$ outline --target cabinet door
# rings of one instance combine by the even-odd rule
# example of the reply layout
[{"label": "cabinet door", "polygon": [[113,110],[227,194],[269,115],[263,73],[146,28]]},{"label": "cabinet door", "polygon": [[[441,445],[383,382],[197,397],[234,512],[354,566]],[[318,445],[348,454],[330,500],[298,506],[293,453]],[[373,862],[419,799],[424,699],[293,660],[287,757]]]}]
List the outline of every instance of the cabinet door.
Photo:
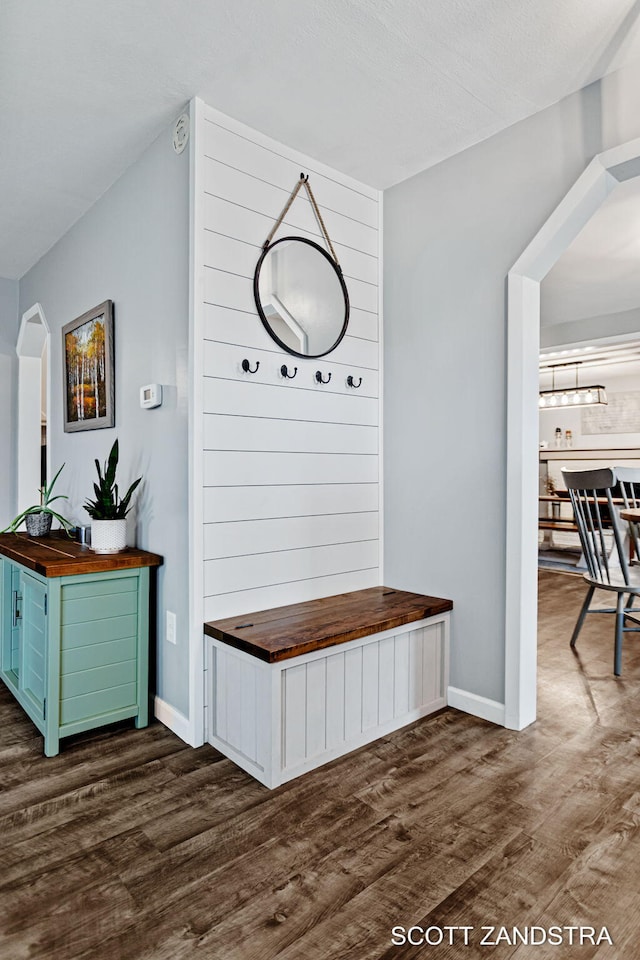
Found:
[{"label": "cabinet door", "polygon": [[2,672],[6,679],[16,683],[18,679],[21,639],[21,612],[22,602],[20,578],[20,568],[6,560],[1,560],[2,576],[0,585],[1,595],[1,622],[0,626],[2,635],[1,666]]},{"label": "cabinet door", "polygon": [[11,595],[11,608],[10,612],[11,620],[11,640],[10,669],[17,676],[19,676],[19,661],[21,644],[22,622],[21,614],[22,606],[22,597],[20,577],[20,569],[16,566],[12,566],[11,573],[12,586]]},{"label": "cabinet door", "polygon": [[22,600],[22,632],[20,652],[20,689],[30,702],[35,716],[44,720],[44,707],[46,683],[47,611],[47,586],[24,572],[21,572],[20,581]]}]

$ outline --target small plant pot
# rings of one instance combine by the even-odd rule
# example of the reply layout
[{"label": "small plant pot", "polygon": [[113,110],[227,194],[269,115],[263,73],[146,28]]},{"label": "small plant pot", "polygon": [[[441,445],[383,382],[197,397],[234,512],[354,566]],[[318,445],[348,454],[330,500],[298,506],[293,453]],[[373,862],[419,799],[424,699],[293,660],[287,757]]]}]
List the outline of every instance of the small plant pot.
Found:
[{"label": "small plant pot", "polygon": [[45,537],[50,534],[52,523],[52,518],[51,514],[45,513],[26,514],[25,521],[26,529],[29,536],[34,537]]},{"label": "small plant pot", "polygon": [[118,520],[92,520],[91,527],[91,548],[95,553],[106,554],[117,553],[125,549],[127,545],[126,540],[126,527],[127,523],[126,519],[120,519]]}]

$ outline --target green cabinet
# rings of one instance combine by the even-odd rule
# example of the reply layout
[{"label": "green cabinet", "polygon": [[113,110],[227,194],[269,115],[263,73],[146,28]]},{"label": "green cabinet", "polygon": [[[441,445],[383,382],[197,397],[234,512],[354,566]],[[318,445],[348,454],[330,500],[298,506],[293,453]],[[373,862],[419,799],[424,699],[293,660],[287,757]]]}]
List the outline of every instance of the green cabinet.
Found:
[{"label": "green cabinet", "polygon": [[29,705],[31,714],[43,722],[45,716],[46,686],[47,624],[48,591],[46,585],[25,572],[20,573],[21,622],[21,632],[19,638],[19,661],[18,682]]},{"label": "green cabinet", "polygon": [[44,736],[44,752],[48,757],[58,754],[60,738],[127,718],[135,718],[136,727],[147,726],[148,719],[149,565],[62,576],[44,576],[2,555],[0,590],[0,676]]}]

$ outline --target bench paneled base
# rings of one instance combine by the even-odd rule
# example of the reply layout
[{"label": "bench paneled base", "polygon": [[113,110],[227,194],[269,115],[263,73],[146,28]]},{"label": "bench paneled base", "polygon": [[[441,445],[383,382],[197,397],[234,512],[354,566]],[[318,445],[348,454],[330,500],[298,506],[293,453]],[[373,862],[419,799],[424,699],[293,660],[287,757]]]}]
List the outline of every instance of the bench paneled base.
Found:
[{"label": "bench paneled base", "polygon": [[272,788],[446,706],[449,668],[449,613],[275,663],[266,663],[215,638],[205,637],[207,652],[206,706],[208,742],[267,787]]}]

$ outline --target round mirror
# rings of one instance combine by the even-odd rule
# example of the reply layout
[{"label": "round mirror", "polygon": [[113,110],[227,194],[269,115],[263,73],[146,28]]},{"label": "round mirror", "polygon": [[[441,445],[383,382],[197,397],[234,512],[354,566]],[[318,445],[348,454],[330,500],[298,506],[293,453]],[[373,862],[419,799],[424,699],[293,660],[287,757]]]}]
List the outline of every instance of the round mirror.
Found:
[{"label": "round mirror", "polygon": [[270,336],[286,351],[299,357],[320,357],[332,351],[342,339],[346,331],[349,314],[348,294],[340,269],[327,252],[314,242],[300,237],[285,237],[274,242],[264,250],[257,264],[254,279],[254,296],[259,315]]}]

